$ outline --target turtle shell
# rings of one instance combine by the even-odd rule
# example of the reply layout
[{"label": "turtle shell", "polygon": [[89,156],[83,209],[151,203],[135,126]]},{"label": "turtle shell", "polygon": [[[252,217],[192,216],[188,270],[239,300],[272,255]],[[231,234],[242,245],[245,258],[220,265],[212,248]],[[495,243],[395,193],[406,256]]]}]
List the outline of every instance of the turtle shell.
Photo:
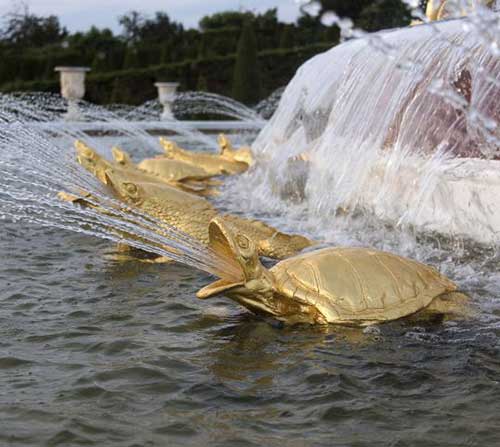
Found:
[{"label": "turtle shell", "polygon": [[182,149],[177,146],[165,146],[166,143],[163,140],[162,144],[164,145],[166,152],[166,156],[168,159],[175,160],[187,163],[203,169],[209,174],[213,176],[222,175],[232,175],[245,172],[249,166],[247,163],[228,159],[220,155],[215,154],[190,151]]},{"label": "turtle shell", "polygon": [[401,318],[417,312],[425,308],[439,295],[456,290],[456,285],[431,267],[396,255],[371,249],[357,248],[327,248],[290,258],[279,263],[271,269],[276,281],[276,288],[278,293],[294,300],[315,306],[324,316],[329,323],[365,325]]}]

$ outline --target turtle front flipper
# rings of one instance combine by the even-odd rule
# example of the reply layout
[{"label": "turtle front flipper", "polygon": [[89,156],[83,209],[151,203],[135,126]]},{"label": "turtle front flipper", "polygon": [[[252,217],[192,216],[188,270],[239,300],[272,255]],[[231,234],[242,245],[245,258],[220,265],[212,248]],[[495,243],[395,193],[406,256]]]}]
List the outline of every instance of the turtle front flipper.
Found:
[{"label": "turtle front flipper", "polygon": [[97,208],[97,206],[86,199],[93,199],[91,194],[83,191],[81,196],[79,196],[61,191],[57,193],[57,198],[65,202],[68,202],[75,205],[79,205],[83,207],[92,208]]}]

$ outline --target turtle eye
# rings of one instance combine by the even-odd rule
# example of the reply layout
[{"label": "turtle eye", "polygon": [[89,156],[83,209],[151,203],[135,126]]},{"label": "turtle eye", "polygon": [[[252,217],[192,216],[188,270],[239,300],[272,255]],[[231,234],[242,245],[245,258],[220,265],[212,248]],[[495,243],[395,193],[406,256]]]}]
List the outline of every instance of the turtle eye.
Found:
[{"label": "turtle eye", "polygon": [[245,250],[249,248],[249,242],[248,238],[242,235],[237,235],[236,240],[237,243],[239,248]]},{"label": "turtle eye", "polygon": [[137,196],[138,194],[138,187],[133,183],[123,183],[123,186],[127,194],[128,194],[133,197]]}]

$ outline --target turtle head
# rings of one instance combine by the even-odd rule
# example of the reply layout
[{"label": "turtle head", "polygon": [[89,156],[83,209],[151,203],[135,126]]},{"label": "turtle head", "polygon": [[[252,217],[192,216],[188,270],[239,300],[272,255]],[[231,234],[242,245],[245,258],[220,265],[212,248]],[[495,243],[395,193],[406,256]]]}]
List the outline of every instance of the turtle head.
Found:
[{"label": "turtle head", "polygon": [[218,137],[217,141],[221,151],[221,155],[226,155],[234,153],[235,151],[230,140],[229,139],[224,133],[220,133]]},{"label": "turtle head", "polygon": [[177,154],[181,151],[178,145],[173,141],[167,139],[163,137],[160,137],[160,143],[164,151],[166,156],[169,158],[175,159]]},{"label": "turtle head", "polygon": [[140,185],[127,179],[121,172],[113,169],[105,170],[106,184],[113,188],[118,197],[128,203],[131,203],[137,206],[141,204],[144,199],[144,193]]},{"label": "turtle head", "polygon": [[96,151],[80,140],[76,140],[74,144],[77,154],[77,159],[78,163],[91,173],[97,177],[102,183],[106,184],[105,171],[111,167],[110,163],[105,159],[99,155]]},{"label": "turtle head", "polygon": [[235,150],[231,142],[228,137],[224,134],[220,134],[218,138],[218,142],[221,152],[221,156],[232,161],[240,162],[245,163],[250,167],[253,163],[253,158],[252,153],[250,148],[245,146],[239,149]]},{"label": "turtle head", "polygon": [[117,164],[124,166],[128,166],[132,164],[131,158],[130,157],[127,153],[117,146],[112,147],[112,152],[113,158]]},{"label": "turtle head", "polygon": [[203,299],[209,298],[223,293],[230,298],[257,313],[274,314],[272,303],[274,292],[274,283],[272,273],[263,266],[258,257],[257,248],[251,239],[239,231],[228,221],[219,215],[211,221],[209,227],[209,247],[223,259],[226,265],[220,279],[198,291],[197,297]]}]

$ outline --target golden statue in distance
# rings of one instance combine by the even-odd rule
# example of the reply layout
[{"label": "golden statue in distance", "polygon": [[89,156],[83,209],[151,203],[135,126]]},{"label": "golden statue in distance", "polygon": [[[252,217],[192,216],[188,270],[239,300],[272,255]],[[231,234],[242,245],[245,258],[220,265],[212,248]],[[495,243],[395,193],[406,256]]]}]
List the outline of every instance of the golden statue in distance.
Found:
[{"label": "golden statue in distance", "polygon": [[431,21],[437,21],[449,18],[465,16],[473,12],[478,3],[490,8],[494,7],[495,0],[467,0],[466,2],[454,0],[428,0],[426,8],[426,16]]},{"label": "golden statue in distance", "polygon": [[260,262],[254,241],[242,233],[230,222],[218,216],[210,224],[209,230],[210,246],[233,266],[226,276],[200,290],[196,295],[203,300],[222,293],[257,314],[273,317],[286,323],[333,324],[356,326],[364,326],[398,319],[418,314],[422,317],[439,314],[463,314],[467,304],[467,296],[456,292],[457,286],[434,269],[421,263],[392,254],[371,249],[355,248],[328,248],[305,253],[280,262],[270,269],[266,269]]},{"label": "golden statue in distance", "polygon": [[230,158],[230,156],[225,156],[186,150],[181,148],[174,142],[161,137],[160,142],[168,159],[176,160],[191,164],[205,170],[210,176],[229,175],[239,174],[245,172],[249,166],[246,162],[238,161]]}]

